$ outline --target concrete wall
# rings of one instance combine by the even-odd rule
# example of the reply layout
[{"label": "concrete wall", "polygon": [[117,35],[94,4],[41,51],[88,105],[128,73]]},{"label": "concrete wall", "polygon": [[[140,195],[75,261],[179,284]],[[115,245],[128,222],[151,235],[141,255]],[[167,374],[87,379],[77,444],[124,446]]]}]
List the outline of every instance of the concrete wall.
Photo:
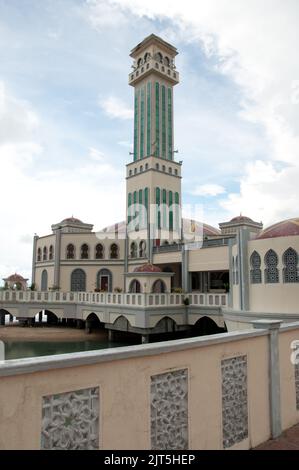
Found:
[{"label": "concrete wall", "polygon": [[[248,260],[255,249],[258,252],[261,258],[262,284],[251,284],[249,281],[249,300],[250,310],[259,312],[286,313],[299,313],[299,305],[298,301],[299,283],[283,283],[283,267],[282,256],[285,250],[290,247],[299,252],[299,237],[290,236],[270,239],[252,240],[248,242]],[[269,284],[265,283],[264,270],[265,269],[264,256],[269,249],[273,249],[278,254],[279,283]]]},{"label": "concrete wall", "polygon": [[[150,449],[158,435],[167,437],[167,427],[163,430],[163,420],[150,414],[153,398],[157,398],[154,385],[157,381],[167,378],[166,387],[171,387],[172,378],[179,374],[174,386],[184,389],[184,394],[177,398],[177,407],[185,406],[181,426],[187,426],[183,444],[186,449],[246,449],[256,446],[271,437],[269,390],[269,339],[267,330],[256,330],[251,332],[227,334],[123,348],[15,361],[8,361],[0,366],[0,449],[41,449],[41,427],[47,427],[53,416],[49,416],[42,424],[42,409],[52,396],[59,394],[93,392],[99,387],[99,404],[92,410],[97,431],[98,446],[103,449]],[[279,338],[281,403],[283,429],[299,421],[295,398],[295,377],[293,367],[290,363],[290,341],[299,334],[299,323],[291,329],[282,329]],[[244,370],[230,370],[230,401],[223,395],[225,367],[231,363],[236,365],[239,361]],[[172,414],[175,407],[171,405],[168,410],[160,410],[160,418],[170,419]],[[227,416],[223,409],[231,408],[233,414],[228,429],[224,430]],[[244,401],[241,405],[242,413],[234,411],[240,397]],[[242,396],[238,392],[238,386],[245,387]],[[236,375],[241,377],[240,384],[234,383]],[[185,374],[185,385],[181,383],[180,375]],[[175,446],[177,437],[169,436]],[[72,397],[65,394],[71,404]],[[63,431],[59,427],[56,436]],[[155,448],[162,449],[159,442]],[[236,440],[235,432],[240,432]]]},{"label": "concrete wall", "polygon": [[96,287],[97,273],[102,269],[107,269],[111,271],[112,275],[112,290],[116,287],[123,288],[123,284],[124,280],[123,275],[123,264],[116,265],[116,261],[110,263],[104,260],[97,260],[97,264],[92,264],[87,261],[83,260],[82,261],[68,262],[63,263],[60,268],[60,287],[62,292],[67,292],[71,290],[71,274],[73,270],[79,268],[86,272],[86,292],[93,292]]},{"label": "concrete wall", "polygon": [[203,248],[199,250],[189,250],[189,264],[188,268],[190,272],[204,271],[228,270],[229,266],[228,247],[210,247],[208,248]]}]

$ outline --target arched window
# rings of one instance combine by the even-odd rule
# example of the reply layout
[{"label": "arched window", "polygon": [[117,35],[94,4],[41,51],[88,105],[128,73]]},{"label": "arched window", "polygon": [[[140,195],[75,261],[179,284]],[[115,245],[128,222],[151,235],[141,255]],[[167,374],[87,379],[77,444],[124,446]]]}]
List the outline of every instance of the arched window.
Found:
[{"label": "arched window", "polygon": [[279,281],[279,272],[277,267],[278,263],[278,257],[275,251],[271,249],[267,251],[267,252],[264,259],[266,267],[265,272],[265,282],[268,283],[278,283]]},{"label": "arched window", "polygon": [[113,259],[118,259],[119,255],[119,248],[117,244],[112,244],[110,247],[110,258]]},{"label": "arched window", "polygon": [[139,58],[137,62],[137,67],[140,67],[143,63],[143,62],[142,58]]},{"label": "arched window", "polygon": [[251,265],[250,275],[251,283],[254,284],[258,284],[262,282],[261,267],[261,258],[259,254],[255,251],[251,254],[250,261],[250,267]]},{"label": "arched window", "polygon": [[129,288],[129,292],[132,293],[140,293],[141,291],[141,286],[139,281],[135,279],[131,281]]},{"label": "arched window", "polygon": [[104,248],[102,244],[97,244],[95,250],[95,258],[98,259],[103,259],[104,257]]},{"label": "arched window", "polygon": [[43,261],[47,260],[47,255],[48,251],[47,253],[47,247],[44,247],[43,250]]},{"label": "arched window", "polygon": [[142,172],[143,172],[143,166],[141,164],[139,171]]},{"label": "arched window", "polygon": [[66,258],[69,259],[74,259],[75,257],[75,248],[73,244],[68,244],[67,247],[66,254]]},{"label": "arched window", "polygon": [[83,244],[81,247],[81,259],[88,259],[89,257],[89,248],[87,244]]},{"label": "arched window", "polygon": [[130,246],[130,257],[132,258],[136,258],[137,256],[137,246],[135,242],[132,242]]},{"label": "arched window", "polygon": [[96,284],[97,282],[97,287],[100,291],[111,292],[112,290],[112,274],[110,270],[106,269],[102,269],[97,273],[97,277]]},{"label": "arched window", "polygon": [[168,68],[170,65],[170,61],[168,57],[166,55],[164,59],[164,63]]},{"label": "arched window", "polygon": [[48,275],[47,270],[43,270],[42,272],[41,279],[41,291],[47,291],[48,289]]},{"label": "arched window", "polygon": [[152,292],[155,293],[164,293],[166,292],[166,288],[165,283],[161,280],[160,279],[155,281],[152,287]]},{"label": "arched window", "polygon": [[146,256],[146,245],[145,241],[141,241],[139,244],[139,257],[143,258],[144,257]]},{"label": "arched window", "polygon": [[157,171],[158,169],[159,171],[159,164],[157,162],[155,166]]},{"label": "arched window", "polygon": [[163,57],[161,53],[159,52],[155,54],[155,60],[157,60],[157,62],[163,63]]},{"label": "arched window", "polygon": [[50,245],[49,250],[49,260],[53,260],[54,256],[54,252],[53,245]]},{"label": "arched window", "polygon": [[292,248],[288,248],[283,254],[282,259],[283,257],[283,262],[284,266],[283,271],[283,282],[286,283],[290,283],[299,282],[298,270],[297,265],[298,267],[298,255],[296,251]]},{"label": "arched window", "polygon": [[147,51],[147,53],[145,53],[144,58],[144,63],[145,63],[150,59],[150,55]]},{"label": "arched window", "polygon": [[71,290],[72,292],[83,291],[83,292],[86,291],[86,276],[85,272],[81,269],[76,269],[72,272],[71,277]]},{"label": "arched window", "polygon": [[41,261],[42,255],[41,248],[38,248],[37,255],[37,261]]}]

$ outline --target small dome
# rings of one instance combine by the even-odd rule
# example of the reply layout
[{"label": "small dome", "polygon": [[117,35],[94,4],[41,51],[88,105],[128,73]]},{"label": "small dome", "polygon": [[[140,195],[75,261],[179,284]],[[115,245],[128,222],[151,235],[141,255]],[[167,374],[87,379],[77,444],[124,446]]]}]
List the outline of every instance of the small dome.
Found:
[{"label": "small dome", "polygon": [[159,268],[159,267],[149,263],[148,263],[141,266],[135,268],[134,271],[134,272],[139,273],[137,272],[144,273],[159,273],[163,271]]},{"label": "small dome", "polygon": [[231,219],[230,222],[241,223],[241,222],[254,223],[254,221],[250,218],[245,216],[239,215],[241,216],[237,216]]},{"label": "small dome", "polygon": [[189,227],[191,227],[191,232],[199,234],[201,234],[201,232],[204,237],[207,236],[218,236],[220,235],[220,231],[216,228],[210,225],[189,219],[184,218],[183,221],[183,231],[184,233],[189,231]]},{"label": "small dome", "polygon": [[6,280],[4,281],[17,282],[23,282],[28,280],[24,278],[20,275],[16,273],[11,275],[10,276],[3,280]]},{"label": "small dome", "polygon": [[72,217],[64,219],[59,223],[61,224],[72,223],[80,224],[84,223],[80,220],[76,218]]},{"label": "small dome", "polygon": [[291,219],[284,220],[272,225],[260,232],[256,238],[259,239],[273,238],[299,235],[299,218],[293,218]]}]

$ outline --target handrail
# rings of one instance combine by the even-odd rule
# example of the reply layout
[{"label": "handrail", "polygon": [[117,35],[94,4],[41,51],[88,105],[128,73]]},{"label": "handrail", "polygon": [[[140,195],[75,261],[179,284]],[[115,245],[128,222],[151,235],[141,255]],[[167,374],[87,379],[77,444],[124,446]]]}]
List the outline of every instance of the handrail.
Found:
[{"label": "handrail", "polygon": [[97,305],[120,305],[134,307],[162,307],[160,306],[170,307],[181,306],[187,297],[190,306],[216,306],[223,307],[227,306],[227,293],[190,293],[186,294],[176,293],[134,293],[84,292],[77,292],[19,291],[8,291],[0,291],[0,303],[37,303],[69,303],[80,304],[80,303]]}]

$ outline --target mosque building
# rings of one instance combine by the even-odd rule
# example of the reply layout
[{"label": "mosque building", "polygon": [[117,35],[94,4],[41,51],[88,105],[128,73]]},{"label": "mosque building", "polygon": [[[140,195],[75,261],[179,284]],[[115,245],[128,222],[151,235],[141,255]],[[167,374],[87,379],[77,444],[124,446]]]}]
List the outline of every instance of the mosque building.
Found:
[{"label": "mosque building", "polygon": [[182,172],[182,162],[175,160],[173,121],[174,117],[173,107],[174,89],[181,79],[175,64],[177,49],[152,33],[133,49],[130,55],[133,60],[132,70],[129,75],[129,85],[134,88],[134,148],[132,161],[126,165],[126,221],[119,222],[98,232],[94,232],[92,224],[83,222],[73,216],[51,226],[53,232],[44,236],[35,236],[33,247],[32,281],[38,291],[59,290],[63,292],[102,292],[159,293],[177,292],[194,293],[224,293],[228,295],[226,323],[240,327],[236,319],[240,312],[255,312],[264,316],[284,314],[286,319],[299,317],[298,299],[299,289],[298,255],[299,247],[299,218],[289,219],[263,229],[263,224],[243,215],[238,216],[229,221],[219,223],[219,229],[203,223],[181,218],[182,194],[181,190]]}]

